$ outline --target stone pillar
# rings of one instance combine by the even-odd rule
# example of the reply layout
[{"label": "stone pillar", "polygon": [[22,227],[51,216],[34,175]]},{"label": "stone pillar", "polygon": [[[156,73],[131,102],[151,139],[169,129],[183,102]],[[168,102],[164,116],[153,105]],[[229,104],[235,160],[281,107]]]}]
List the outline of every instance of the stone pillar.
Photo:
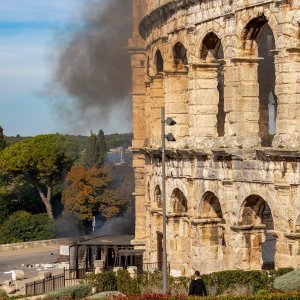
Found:
[{"label": "stone pillar", "polygon": [[175,148],[184,148],[187,142],[187,138],[189,134],[188,109],[187,105],[188,101],[188,75],[187,71],[180,71],[174,72],[167,71],[165,74],[164,85],[165,103],[166,117],[170,117],[174,119],[177,124],[173,126],[167,126],[166,131],[167,133],[172,132],[176,140],[176,142],[167,143],[167,146]]},{"label": "stone pillar", "polygon": [[164,105],[164,79],[162,75],[155,75],[157,76],[152,76],[152,82],[150,86],[151,109],[151,114],[150,123],[149,127],[151,128],[151,134],[150,145],[157,148],[161,146],[161,109]]},{"label": "stone pillar", "polygon": [[240,147],[247,148],[256,147],[261,144],[259,134],[259,95],[258,72],[258,66],[259,58],[242,57],[231,58],[231,66],[226,67],[225,76],[225,111],[227,114],[227,121],[225,129],[225,142],[228,147]]},{"label": "stone pillar", "polygon": [[135,171],[135,191],[133,194],[135,197],[135,240],[131,243],[136,244],[140,244],[145,243],[146,235],[146,218],[145,195],[145,181],[144,177],[145,163],[145,159],[144,154],[140,154],[138,150],[133,152],[133,167]]},{"label": "stone pillar", "polygon": [[300,122],[300,48],[290,48],[286,49],[286,53],[281,53],[281,55],[275,58],[276,74],[276,86],[275,90],[278,98],[277,118],[276,127],[276,135],[273,142],[273,147],[296,148],[300,147],[300,134],[299,130]]},{"label": "stone pillar", "polygon": [[202,63],[200,64],[195,64],[191,65],[192,70],[190,71],[189,78],[189,101],[188,108],[189,116],[190,138],[193,139],[203,145],[203,139],[208,138],[218,138],[217,127],[217,119],[219,99],[218,82],[218,69],[220,65],[216,63]]},{"label": "stone pillar", "polygon": [[277,268],[288,267],[290,262],[290,252],[288,246],[287,239],[285,235],[293,229],[289,226],[294,222],[293,218],[294,214],[293,213],[294,208],[291,205],[290,196],[291,192],[290,185],[281,184],[283,185],[275,185],[276,193],[276,208],[273,214],[274,223],[275,227],[275,231],[278,237],[276,245],[275,262],[275,267]]}]

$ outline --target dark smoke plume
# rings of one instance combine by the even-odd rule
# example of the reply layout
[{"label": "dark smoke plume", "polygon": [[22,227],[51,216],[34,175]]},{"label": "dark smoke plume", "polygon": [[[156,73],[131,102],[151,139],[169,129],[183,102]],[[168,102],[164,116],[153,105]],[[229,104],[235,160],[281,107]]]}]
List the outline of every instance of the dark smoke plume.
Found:
[{"label": "dark smoke plume", "polygon": [[[84,121],[81,125],[77,124],[77,127],[85,125],[89,125],[98,121],[98,128],[105,124],[111,116],[112,110],[119,109],[129,119],[131,107],[130,109],[129,93],[131,84],[130,57],[126,50],[127,42],[131,32],[131,0],[104,0],[100,1],[94,1],[86,6],[83,13],[83,23],[68,42],[60,51],[57,68],[55,74],[55,80],[58,85],[62,87],[73,100],[70,105],[61,104],[59,108],[63,116],[76,122],[77,117],[78,122],[82,122],[82,118],[95,118]],[[89,126],[86,130],[90,130]]]}]

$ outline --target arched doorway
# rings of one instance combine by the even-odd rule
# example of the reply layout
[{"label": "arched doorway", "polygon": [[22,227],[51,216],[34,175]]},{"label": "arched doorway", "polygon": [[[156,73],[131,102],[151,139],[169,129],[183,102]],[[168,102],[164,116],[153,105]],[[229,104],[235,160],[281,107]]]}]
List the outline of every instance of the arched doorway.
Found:
[{"label": "arched doorway", "polygon": [[274,134],[275,136],[277,108],[277,97],[275,93],[275,66],[274,55],[272,51],[276,49],[275,40],[274,35],[266,17],[263,15],[253,19],[248,23],[243,32],[244,46],[250,55],[256,55],[260,59],[258,65],[259,100],[259,134],[262,142],[262,146],[271,146]]},{"label": "arched doorway", "polygon": [[176,188],[171,195],[172,213],[169,214],[168,219],[168,226],[167,230],[168,234],[168,238],[167,241],[169,246],[168,248],[168,252],[171,265],[171,268],[177,270],[184,276],[189,269],[190,249],[191,238],[190,235],[190,224],[188,220],[188,203],[187,199],[184,194],[180,189]]},{"label": "arched doorway", "polygon": [[[270,207],[266,201],[261,197],[257,195],[252,195],[246,198],[242,206],[241,225],[248,225],[249,231],[245,232],[246,244],[248,248],[249,252],[249,258],[250,268],[256,268],[259,266],[263,269],[274,269],[275,265],[276,240],[273,233],[274,227],[274,223],[272,213]],[[260,252],[260,255],[257,253]]]},{"label": "arched doorway", "polygon": [[161,190],[159,185],[156,185],[155,190],[154,188],[153,203],[151,204],[152,208],[152,221],[151,219],[152,232],[151,236],[152,236],[151,240],[153,241],[151,246],[152,252],[152,261],[156,263],[157,263],[158,270],[162,270],[163,245],[162,223],[162,197]]},{"label": "arched doorway", "polygon": [[201,48],[200,52],[200,56],[201,60],[210,63],[217,63],[221,65],[217,69],[217,87],[219,95],[218,107],[217,118],[217,132],[219,137],[224,136],[225,130],[225,118],[226,116],[224,108],[224,73],[223,66],[221,62],[224,58],[224,54],[222,45],[221,41],[215,33],[211,32],[204,37]]},{"label": "arched doorway", "polygon": [[224,222],[223,215],[219,199],[213,192],[208,191],[203,195],[200,203],[199,214],[199,219],[197,228],[199,235],[199,247],[202,254],[200,258],[203,263],[208,260],[212,262],[206,271],[212,272],[217,271],[226,266],[225,258],[226,244],[225,240],[224,227]]}]

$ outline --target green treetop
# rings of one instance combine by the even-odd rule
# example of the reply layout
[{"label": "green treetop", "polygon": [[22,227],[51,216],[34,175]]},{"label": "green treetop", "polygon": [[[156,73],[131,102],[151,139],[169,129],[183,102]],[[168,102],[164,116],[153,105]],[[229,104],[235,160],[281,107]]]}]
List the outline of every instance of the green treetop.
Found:
[{"label": "green treetop", "polygon": [[6,140],[5,140],[3,132],[3,129],[0,125],[0,151],[4,149],[5,148],[7,144],[6,145]]},{"label": "green treetop", "polygon": [[16,180],[22,181],[26,181],[36,188],[46,208],[49,217],[53,219],[53,214],[51,202],[52,188],[64,178],[65,174],[69,171],[75,160],[77,154],[74,150],[74,144],[67,138],[62,135],[56,134],[52,134],[48,135],[39,135],[14,144],[6,148],[0,152],[0,175]]}]

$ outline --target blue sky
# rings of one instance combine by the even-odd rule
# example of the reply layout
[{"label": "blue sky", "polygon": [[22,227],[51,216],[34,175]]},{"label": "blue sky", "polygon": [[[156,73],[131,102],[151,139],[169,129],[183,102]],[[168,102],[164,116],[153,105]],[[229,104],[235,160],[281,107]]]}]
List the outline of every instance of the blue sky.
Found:
[{"label": "blue sky", "polygon": [[[58,120],[55,110],[55,106],[45,94],[45,87],[50,80],[55,60],[55,52],[58,41],[58,34],[66,34],[80,24],[81,11],[84,4],[89,1],[102,1],[99,0],[4,0],[0,0],[0,124],[4,129],[6,135],[34,135],[42,133],[61,132],[74,133],[88,133],[92,128],[82,128],[78,131],[74,132]],[[115,128],[104,128],[108,131],[119,131]],[[65,99],[66,103],[71,99]]]}]

